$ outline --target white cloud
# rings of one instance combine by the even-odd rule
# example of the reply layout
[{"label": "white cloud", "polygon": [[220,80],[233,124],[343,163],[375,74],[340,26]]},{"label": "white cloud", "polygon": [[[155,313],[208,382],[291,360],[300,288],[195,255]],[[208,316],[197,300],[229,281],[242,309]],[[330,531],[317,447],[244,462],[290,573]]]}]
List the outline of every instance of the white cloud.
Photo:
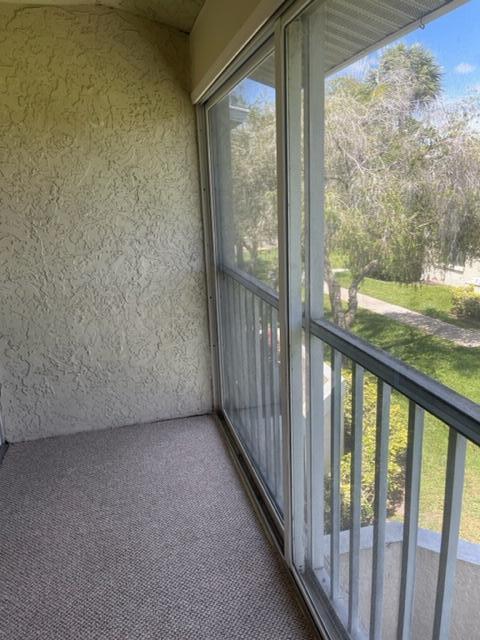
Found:
[{"label": "white cloud", "polygon": [[463,75],[472,73],[476,69],[475,65],[469,64],[471,63],[462,62],[457,65],[454,69],[454,71],[458,74],[459,74]]}]

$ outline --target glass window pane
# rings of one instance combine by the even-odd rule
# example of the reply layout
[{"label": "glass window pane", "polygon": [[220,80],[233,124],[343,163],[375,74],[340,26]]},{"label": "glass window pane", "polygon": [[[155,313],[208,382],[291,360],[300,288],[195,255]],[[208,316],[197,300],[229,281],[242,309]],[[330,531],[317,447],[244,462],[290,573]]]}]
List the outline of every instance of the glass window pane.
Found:
[{"label": "glass window pane", "polygon": [[[469,598],[480,590],[478,501],[474,489],[480,478],[480,447],[469,443],[466,468],[462,458],[462,437],[431,414],[407,396],[367,370],[368,360],[353,361],[335,350],[344,336],[350,348],[358,343],[351,333],[386,351],[479,404],[480,400],[480,132],[479,0],[453,5],[451,10],[431,15],[443,2],[430,1],[425,23],[417,21],[424,9],[416,2],[368,2],[350,3],[328,0],[310,8],[288,25],[286,33],[288,188],[303,180],[305,232],[302,254],[305,266],[302,295],[307,327],[309,316],[320,321],[312,333],[327,336],[321,350],[318,338],[307,337],[308,358],[304,372],[306,404],[306,442],[304,454],[292,458],[303,469],[305,516],[294,542],[305,540],[305,556],[294,556],[295,563],[322,612],[331,607],[352,638],[443,637],[467,637],[467,624],[478,625],[478,612]],[[292,160],[292,149],[301,148],[302,170]],[[460,517],[458,493],[464,484],[463,508]],[[289,219],[296,214],[289,191]],[[329,320],[347,332],[339,332],[323,320]],[[322,395],[319,368],[323,363],[324,375]],[[468,409],[472,417],[478,415],[478,406]],[[340,346],[349,357],[356,350]],[[293,434],[300,428],[300,421],[291,425]]]},{"label": "glass window pane", "polygon": [[274,75],[274,57],[272,53],[210,110],[211,137],[214,145],[215,181],[215,201],[222,213],[217,220],[219,252],[223,264],[243,271],[259,279],[274,289],[278,289],[278,253],[276,175],[276,129]]},{"label": "glass window pane", "polygon": [[276,139],[274,57],[271,53],[222,99],[213,106],[208,112],[214,195],[214,210],[218,252],[219,309],[221,321],[221,361],[223,388],[223,407],[280,513],[283,509],[282,426],[280,403],[280,374],[279,369],[280,343],[278,313],[278,257],[276,195]]},{"label": "glass window pane", "polygon": [[[325,75],[325,289],[328,318],[464,395],[480,403],[480,378],[477,374],[480,349],[480,133],[478,123],[480,119],[479,68],[474,62],[479,57],[479,1],[475,0],[395,38]],[[326,34],[336,21],[326,8]],[[359,32],[367,25],[359,21]]]}]

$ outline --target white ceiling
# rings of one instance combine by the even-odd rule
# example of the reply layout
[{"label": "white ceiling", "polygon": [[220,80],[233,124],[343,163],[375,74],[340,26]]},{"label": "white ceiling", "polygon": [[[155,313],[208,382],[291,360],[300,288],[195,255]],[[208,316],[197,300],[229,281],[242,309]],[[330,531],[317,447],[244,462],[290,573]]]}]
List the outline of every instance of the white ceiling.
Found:
[{"label": "white ceiling", "polygon": [[29,6],[42,5],[53,5],[57,6],[74,5],[101,5],[119,9],[137,15],[171,26],[188,33],[191,29],[196,18],[205,0],[32,0],[11,0],[16,4],[21,3]]}]

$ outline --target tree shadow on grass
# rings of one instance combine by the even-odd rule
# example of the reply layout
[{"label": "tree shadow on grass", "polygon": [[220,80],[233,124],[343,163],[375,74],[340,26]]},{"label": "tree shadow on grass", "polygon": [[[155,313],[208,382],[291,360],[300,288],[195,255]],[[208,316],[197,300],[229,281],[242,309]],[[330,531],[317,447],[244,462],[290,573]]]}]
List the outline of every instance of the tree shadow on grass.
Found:
[{"label": "tree shadow on grass", "polygon": [[355,334],[435,379],[474,400],[480,403],[480,348],[461,347],[451,342],[424,333],[413,327],[405,325],[397,321],[363,310],[359,310],[352,330]]},{"label": "tree shadow on grass", "polygon": [[457,318],[451,314],[432,307],[429,307],[424,310],[424,314],[430,317],[434,318],[461,328],[468,329],[476,330],[480,331],[480,322],[472,319]]}]

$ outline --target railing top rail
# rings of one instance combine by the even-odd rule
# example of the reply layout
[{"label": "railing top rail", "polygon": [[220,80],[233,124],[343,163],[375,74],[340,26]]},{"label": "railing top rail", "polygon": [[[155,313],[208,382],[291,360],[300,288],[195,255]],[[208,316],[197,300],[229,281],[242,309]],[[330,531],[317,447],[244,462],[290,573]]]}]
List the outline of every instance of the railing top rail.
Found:
[{"label": "railing top rail", "polygon": [[[480,405],[472,401],[393,356],[358,337],[326,320],[311,320],[309,332],[360,365],[436,417],[476,444],[480,446]],[[231,267],[220,265],[218,269],[238,282],[253,293],[275,308],[279,307],[278,293],[254,277]]]},{"label": "railing top rail", "polygon": [[259,279],[244,272],[225,265],[220,265],[216,268],[222,273],[222,272],[238,282],[253,293],[278,310],[279,306],[279,297],[276,291],[261,281]]},{"label": "railing top rail", "polygon": [[317,320],[310,323],[311,333],[378,377],[436,417],[478,445],[480,445],[480,405],[467,398],[371,344],[325,320]]}]

